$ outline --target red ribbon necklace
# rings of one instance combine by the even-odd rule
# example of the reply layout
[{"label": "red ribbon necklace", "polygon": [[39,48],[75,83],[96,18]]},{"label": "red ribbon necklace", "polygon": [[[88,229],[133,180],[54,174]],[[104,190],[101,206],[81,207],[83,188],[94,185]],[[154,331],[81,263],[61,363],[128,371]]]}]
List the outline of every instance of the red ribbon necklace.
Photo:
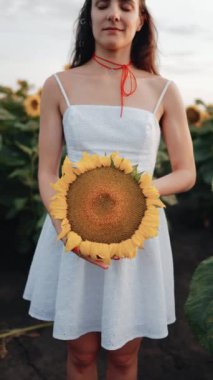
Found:
[{"label": "red ribbon necklace", "polygon": [[[121,101],[121,110],[120,117],[122,117],[123,111],[123,103],[124,105],[123,97],[125,96],[129,96],[135,92],[137,87],[137,82],[135,77],[133,73],[129,68],[128,66],[132,63],[130,59],[129,63],[127,65],[125,64],[119,64],[115,62],[108,60],[96,55],[94,52],[92,58],[98,63],[104,67],[109,68],[107,69],[115,70],[122,69],[122,73],[120,85]],[[126,92],[124,88],[126,80],[127,80],[129,74],[130,76],[131,84],[131,88],[129,92]],[[113,64],[118,66],[120,66],[116,68],[107,66],[107,65],[102,63],[97,60],[97,58],[102,60]],[[132,79],[134,79],[134,80],[135,85],[133,89],[132,83]]]}]

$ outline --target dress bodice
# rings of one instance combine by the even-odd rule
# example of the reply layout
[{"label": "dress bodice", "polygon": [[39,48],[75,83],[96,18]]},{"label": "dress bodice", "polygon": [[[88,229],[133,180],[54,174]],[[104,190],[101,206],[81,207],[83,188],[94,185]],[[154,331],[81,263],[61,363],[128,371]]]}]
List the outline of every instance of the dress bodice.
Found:
[{"label": "dress bodice", "polygon": [[119,106],[87,105],[70,105],[66,110],[63,117],[63,124],[67,153],[71,161],[78,161],[81,157],[83,150],[91,154],[95,153],[100,155],[109,154],[115,151],[120,153],[120,156],[130,159],[133,165],[138,164],[138,170],[142,171],[146,170],[153,174],[160,140],[160,127],[158,122],[154,113],[143,109],[128,107],[124,107],[123,118],[119,117]]},{"label": "dress bodice", "polygon": [[68,156],[73,163],[77,161],[81,158],[83,150],[93,154],[108,155],[113,152],[119,152],[120,156],[131,160],[133,165],[138,164],[138,171],[147,171],[153,174],[155,166],[158,149],[160,141],[161,131],[159,123],[156,117],[156,112],[171,80],[167,80],[157,101],[153,112],[142,108],[124,106],[123,111],[123,117],[120,119],[120,106],[109,105],[79,104],[71,104],[65,91],[58,74],[54,74],[56,79],[67,104],[67,107],[63,115],[63,127],[66,146]]}]

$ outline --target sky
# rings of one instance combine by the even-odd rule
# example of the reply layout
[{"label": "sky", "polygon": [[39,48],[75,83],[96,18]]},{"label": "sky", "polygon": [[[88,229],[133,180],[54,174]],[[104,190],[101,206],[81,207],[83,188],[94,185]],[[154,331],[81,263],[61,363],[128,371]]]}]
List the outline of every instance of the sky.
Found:
[{"label": "sky", "polygon": [[[74,45],[75,23],[84,0],[33,0],[0,0],[0,85],[10,86],[16,90],[18,79],[27,80],[32,86],[32,93],[42,86],[46,78],[55,73],[64,69],[64,65],[68,63]],[[213,103],[213,0],[204,0],[198,3],[193,0],[147,0],[146,4],[154,20],[158,33],[158,47],[159,53],[158,58],[160,75],[175,81],[181,92],[183,100],[186,105],[193,104],[196,99],[201,99],[207,103]]]}]

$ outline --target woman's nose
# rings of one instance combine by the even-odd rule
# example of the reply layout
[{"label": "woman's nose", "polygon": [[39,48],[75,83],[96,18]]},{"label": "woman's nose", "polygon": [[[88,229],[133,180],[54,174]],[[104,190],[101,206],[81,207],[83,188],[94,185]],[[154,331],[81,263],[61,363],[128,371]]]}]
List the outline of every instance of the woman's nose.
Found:
[{"label": "woman's nose", "polygon": [[107,16],[108,20],[116,21],[120,20],[120,15],[119,8],[116,6],[111,6],[110,8],[109,6],[108,17]]}]

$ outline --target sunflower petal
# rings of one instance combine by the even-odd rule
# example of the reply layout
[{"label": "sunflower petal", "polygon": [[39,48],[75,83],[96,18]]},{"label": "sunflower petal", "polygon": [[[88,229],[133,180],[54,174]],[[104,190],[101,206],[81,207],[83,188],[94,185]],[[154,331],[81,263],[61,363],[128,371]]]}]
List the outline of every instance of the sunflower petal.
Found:
[{"label": "sunflower petal", "polygon": [[69,220],[66,218],[64,218],[61,223],[61,226],[64,227],[68,225],[70,226],[70,230],[71,230],[71,226]]},{"label": "sunflower petal", "polygon": [[114,156],[113,159],[114,166],[117,168],[120,168],[120,165],[123,159],[124,158],[122,158],[118,156]]},{"label": "sunflower petal", "polygon": [[137,246],[141,249],[144,248],[145,238],[144,237],[143,241],[140,242],[142,243]]},{"label": "sunflower petal", "polygon": [[110,243],[109,245],[110,253],[110,257],[114,257],[112,256],[117,255],[118,247],[118,243]]},{"label": "sunflower petal", "polygon": [[143,172],[141,176],[139,181],[141,189],[142,188],[143,190],[143,188],[151,186],[152,182],[152,177],[149,173],[145,172]]},{"label": "sunflower petal", "polygon": [[90,256],[91,246],[92,242],[87,240],[83,241],[81,241],[79,248],[83,255],[88,256]]},{"label": "sunflower petal", "polygon": [[111,153],[110,157],[113,159],[115,157],[120,155],[120,152],[119,151],[115,151]]},{"label": "sunflower petal", "polygon": [[87,171],[87,169],[85,163],[81,161],[77,162],[75,164],[79,170],[81,174],[82,173],[83,173]]},{"label": "sunflower petal", "polygon": [[50,183],[50,185],[55,191],[65,194],[67,192],[68,188],[68,184],[66,184],[66,181],[65,183],[63,177],[59,178],[56,183]]},{"label": "sunflower petal", "polygon": [[141,243],[142,240],[141,236],[140,239],[137,235],[133,234],[135,235],[132,235],[131,239],[133,243],[135,246],[139,246]]},{"label": "sunflower petal", "polygon": [[70,161],[68,156],[66,156],[63,162],[62,169],[62,175],[66,174],[68,172],[72,172],[72,162]]},{"label": "sunflower petal", "polygon": [[138,248],[134,248],[133,250],[129,252],[129,256],[127,257],[132,258],[136,257],[137,249]]},{"label": "sunflower petal", "polygon": [[67,203],[66,199],[61,197],[62,198],[57,198],[51,201],[51,206],[58,209],[67,209]]},{"label": "sunflower petal", "polygon": [[70,231],[68,235],[68,236],[65,248],[66,251],[70,251],[75,247],[79,245],[82,240],[80,236],[76,233],[74,231]]},{"label": "sunflower petal", "polygon": [[107,167],[109,167],[111,164],[111,160],[109,156],[100,156],[100,161],[102,165],[102,166]]},{"label": "sunflower petal", "polygon": [[100,253],[100,249],[101,247],[100,243],[94,242],[92,242],[91,246],[90,255],[93,259],[97,259],[97,255],[101,254]]},{"label": "sunflower petal", "polygon": [[147,210],[144,214],[144,219],[147,220],[154,221],[159,220],[159,214],[154,212],[151,210]]},{"label": "sunflower petal", "polygon": [[142,230],[143,232],[143,228],[147,226],[148,227],[154,228],[158,228],[159,224],[159,220],[151,221],[144,220],[144,222],[143,220],[139,228],[141,232]]},{"label": "sunflower petal", "polygon": [[66,172],[63,176],[64,182],[68,184],[70,184],[76,180],[76,174],[72,172]]},{"label": "sunflower petal", "polygon": [[131,239],[128,239],[123,241],[119,244],[120,248],[119,246],[119,252],[123,255],[121,256],[119,257],[129,257],[130,253],[131,252],[135,249],[135,245],[133,243]]},{"label": "sunflower petal", "polygon": [[143,233],[143,235],[145,239],[148,238],[154,237],[158,235],[158,230],[155,228],[150,227],[146,226],[144,226]]},{"label": "sunflower petal", "polygon": [[94,154],[91,156],[94,166],[94,168],[99,167],[103,166],[102,165],[102,163],[100,157],[101,156],[96,155],[98,154]]},{"label": "sunflower petal", "polygon": [[100,247],[100,251],[98,255],[102,258],[104,259],[107,258],[107,259],[110,258],[110,249],[109,244],[103,243],[99,243],[101,244]]},{"label": "sunflower petal", "polygon": [[94,155],[91,155],[86,152],[83,152],[83,156],[82,161],[84,165],[87,170],[95,169],[97,166],[97,161],[96,157],[98,156]]},{"label": "sunflower petal", "polygon": [[64,200],[65,199],[64,195],[60,193],[57,193],[53,195],[53,196],[49,199],[53,201],[56,200]]},{"label": "sunflower petal", "polygon": [[143,188],[143,193],[146,197],[150,197],[157,198],[160,196],[159,192],[156,187],[152,186],[148,186]]},{"label": "sunflower petal", "polygon": [[49,210],[52,217],[56,219],[64,219],[66,216],[66,210],[62,209],[54,209],[53,207],[53,210],[50,206]]},{"label": "sunflower petal", "polygon": [[131,239],[134,244],[135,242],[137,246],[141,245],[142,244],[144,240],[144,236],[142,231],[141,229],[137,229],[133,235]]},{"label": "sunflower petal", "polygon": [[77,174],[75,175],[80,175],[81,174],[81,170],[79,168],[75,167],[73,167],[73,173]]},{"label": "sunflower petal", "polygon": [[119,168],[120,170],[124,170],[125,173],[128,174],[132,172],[133,170],[132,164],[131,164],[130,160],[126,159],[123,159],[121,163],[120,164]]},{"label": "sunflower petal", "polygon": [[70,231],[70,227],[69,225],[66,225],[62,226],[62,228],[60,232],[57,236],[57,240],[63,239]]},{"label": "sunflower petal", "polygon": [[146,209],[144,214],[145,216],[148,215],[152,216],[159,215],[159,210],[158,208],[151,205],[152,206],[150,206]]},{"label": "sunflower petal", "polygon": [[148,206],[152,205],[157,206],[162,208],[167,206],[159,199],[148,198],[146,201],[147,206]]}]

